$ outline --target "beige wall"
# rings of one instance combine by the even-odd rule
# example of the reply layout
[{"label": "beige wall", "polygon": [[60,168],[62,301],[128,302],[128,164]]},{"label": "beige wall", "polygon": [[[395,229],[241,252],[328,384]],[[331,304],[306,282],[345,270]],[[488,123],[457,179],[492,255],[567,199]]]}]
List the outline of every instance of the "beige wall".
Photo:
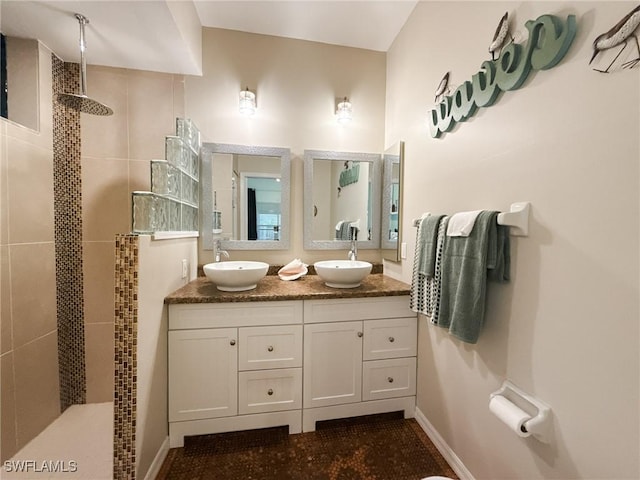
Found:
[{"label": "beige wall", "polygon": [[85,313],[85,332],[87,379],[87,403],[113,401],[114,264],[115,234],[131,232],[131,191],[150,189],[150,159],[165,159],[164,144],[165,136],[175,134],[175,117],[184,115],[183,76],[142,71],[90,66],[87,73],[90,88],[89,95],[113,108],[114,114],[108,117],[81,115],[83,240]]},{"label": "beige wall", "polygon": [[[186,77],[185,98],[185,112],[201,130],[203,141],[209,142],[280,147],[290,147],[292,156],[291,223],[291,248],[287,251],[235,251],[230,254],[233,259],[255,259],[283,265],[298,256],[308,263],[324,258],[336,258],[336,251],[303,251],[303,150],[308,149],[382,153],[384,144],[385,53],[282,38],[216,29],[203,28],[203,77]],[[245,86],[256,92],[258,110],[253,118],[244,118],[238,112],[238,94]],[[353,104],[354,120],[347,126],[340,126],[334,118],[336,98],[348,96]],[[381,259],[378,251],[362,251],[360,257],[376,260]],[[212,252],[200,252],[200,263],[213,261]]]},{"label": "beige wall", "polygon": [[[529,237],[512,237],[512,281],[505,286],[490,285],[485,327],[477,345],[463,344],[421,318],[419,330],[418,406],[476,479],[547,478],[639,479],[639,242],[639,193],[640,69],[620,71],[607,75],[593,72],[589,65],[592,39],[612,26],[638,4],[581,2],[564,3],[420,2],[387,55],[386,144],[403,138],[406,142],[404,237],[409,244],[409,257],[394,274],[409,282],[415,235],[410,221],[426,211],[447,213],[480,208],[506,210],[513,201],[532,201]],[[564,60],[552,70],[533,72],[520,90],[503,93],[494,106],[484,109],[440,139],[431,139],[426,126],[426,110],[432,105],[435,88],[445,72],[451,71],[451,84],[460,85],[480,68],[498,20],[507,10],[520,43],[528,37],[523,23],[546,13],[578,16],[578,35]],[[505,377],[550,405],[553,411],[553,433],[550,445],[519,438],[488,412],[489,393],[497,389]]]},{"label": "beige wall", "polygon": [[[138,267],[139,281],[138,301],[137,362],[136,478],[145,478],[152,463],[168,436],[167,383],[167,309],[164,303],[164,297],[195,278],[197,271],[197,242],[196,238],[156,241],[152,241],[150,236],[139,236],[139,263]],[[182,259],[188,260],[188,278],[182,279]]]},{"label": "beige wall", "polygon": [[0,118],[0,299],[1,315],[0,319],[1,427],[0,459],[7,459],[45,428],[60,412],[58,375],[53,198],[53,170],[51,52],[39,43],[37,68],[41,118],[39,131],[31,130]]}]

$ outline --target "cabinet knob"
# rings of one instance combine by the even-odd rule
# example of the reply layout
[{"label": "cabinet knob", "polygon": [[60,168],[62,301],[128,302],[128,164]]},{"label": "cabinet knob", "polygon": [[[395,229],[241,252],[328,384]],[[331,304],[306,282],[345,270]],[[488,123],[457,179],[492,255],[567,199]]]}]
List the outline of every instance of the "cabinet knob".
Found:
[{"label": "cabinet knob", "polygon": [[269,389],[267,392],[267,393],[269,396],[273,395],[274,391],[273,393],[273,389]]},{"label": "cabinet knob", "polygon": [[388,377],[387,379],[389,383],[393,383],[394,379],[392,377]]},{"label": "cabinet knob", "polygon": [[233,346],[236,344],[236,340],[232,339],[230,341],[230,345]]},{"label": "cabinet knob", "polygon": [[362,337],[363,336],[363,332],[359,331],[358,333],[357,331],[357,336],[360,337]]},{"label": "cabinet knob", "polygon": [[274,349],[274,347],[272,346],[268,346],[267,350],[270,352],[272,352]]},{"label": "cabinet knob", "polygon": [[391,336],[388,338],[389,342],[393,343],[395,340],[396,339],[392,336]]}]

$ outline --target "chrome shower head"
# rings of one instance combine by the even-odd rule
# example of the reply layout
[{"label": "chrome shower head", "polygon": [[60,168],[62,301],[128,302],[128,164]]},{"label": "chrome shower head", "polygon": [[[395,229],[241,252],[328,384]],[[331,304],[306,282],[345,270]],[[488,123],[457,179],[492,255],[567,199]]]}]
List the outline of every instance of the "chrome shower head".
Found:
[{"label": "chrome shower head", "polygon": [[75,110],[88,114],[104,116],[108,116],[113,114],[113,110],[109,107],[97,101],[92,99],[85,95],[71,94],[64,93],[58,94],[57,98],[60,103]]},{"label": "chrome shower head", "polygon": [[89,23],[89,20],[81,14],[76,13],[75,16],[78,19],[80,27],[80,55],[81,59],[80,72],[80,94],[64,93],[57,94],[57,101],[68,107],[81,112],[96,115],[107,116],[113,114],[113,110],[109,107],[99,102],[88,97],[86,93],[86,67],[85,52],[86,48],[84,30],[85,25]]}]

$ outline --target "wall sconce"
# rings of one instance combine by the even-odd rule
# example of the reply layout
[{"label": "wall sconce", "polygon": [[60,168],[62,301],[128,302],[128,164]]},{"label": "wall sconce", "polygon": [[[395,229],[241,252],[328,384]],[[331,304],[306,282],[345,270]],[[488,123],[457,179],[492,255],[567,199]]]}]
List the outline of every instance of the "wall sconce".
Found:
[{"label": "wall sconce", "polygon": [[345,124],[349,123],[352,119],[352,115],[353,111],[352,108],[352,104],[348,101],[347,97],[344,97],[344,100],[338,103],[337,107],[336,112],[337,121],[341,124]]},{"label": "wall sconce", "polygon": [[244,90],[240,90],[239,103],[239,110],[241,114],[247,116],[251,116],[255,114],[256,108],[256,97],[255,93],[251,92],[248,87]]}]

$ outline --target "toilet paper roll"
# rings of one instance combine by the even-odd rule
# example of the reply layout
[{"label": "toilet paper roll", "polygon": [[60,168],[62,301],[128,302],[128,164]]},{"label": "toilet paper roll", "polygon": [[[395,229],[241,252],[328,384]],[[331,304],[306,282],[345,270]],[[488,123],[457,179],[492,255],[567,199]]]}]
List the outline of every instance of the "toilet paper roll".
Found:
[{"label": "toilet paper roll", "polygon": [[491,398],[489,406],[491,412],[495,415],[520,437],[527,437],[531,435],[524,427],[525,422],[531,419],[530,415],[518,407],[506,398],[500,395],[496,395]]}]

